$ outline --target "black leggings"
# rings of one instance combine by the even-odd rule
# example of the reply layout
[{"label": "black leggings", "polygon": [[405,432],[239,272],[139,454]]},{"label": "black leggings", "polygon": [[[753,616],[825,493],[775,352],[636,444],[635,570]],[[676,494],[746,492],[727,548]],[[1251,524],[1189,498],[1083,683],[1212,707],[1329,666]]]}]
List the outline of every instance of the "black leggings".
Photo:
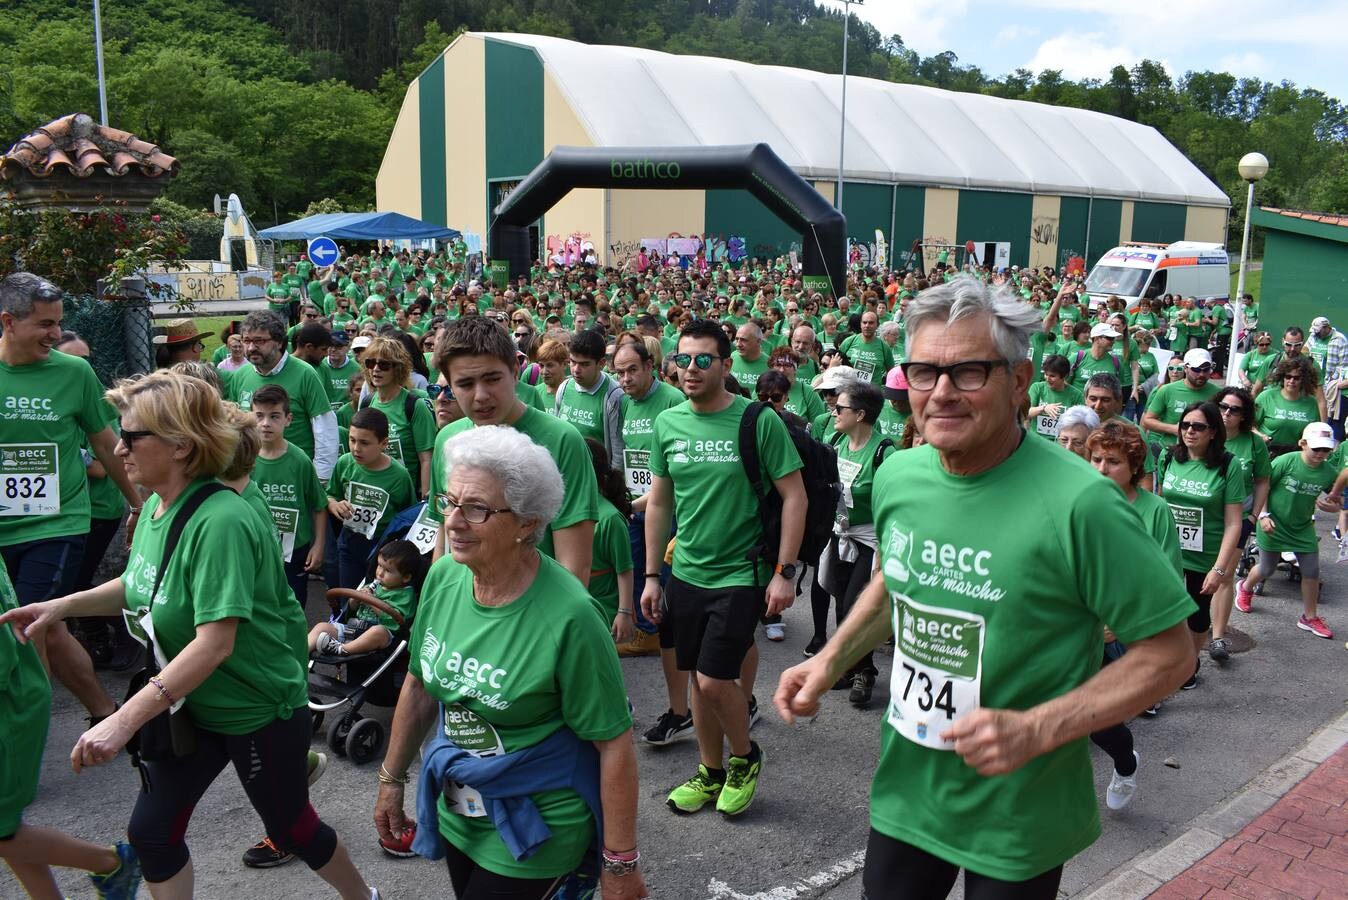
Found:
[{"label": "black leggings", "polygon": [[[871,579],[875,551],[863,544],[857,543],[856,547],[859,554],[854,562],[838,562],[836,571],[838,582],[845,586],[835,608],[837,625],[840,626],[855,604],[859,596]],[[864,672],[874,675],[878,672],[873,661],[873,651],[868,651],[850,668],[849,673]]]},{"label": "black leggings", "polygon": [[1202,588],[1207,572],[1196,572],[1185,570],[1184,575],[1186,589],[1188,593],[1198,606],[1198,610],[1189,616],[1187,621],[1189,630],[1195,634],[1203,634],[1211,628],[1211,609],[1212,595],[1202,593]]},{"label": "black leggings", "polygon": [[547,879],[526,879],[501,875],[483,868],[455,847],[442,839],[442,844],[446,850],[446,860],[456,900],[545,900],[554,896],[566,876]]},{"label": "black leggings", "polygon": [[[941,900],[948,896],[960,871],[958,866],[910,845],[872,830],[869,837],[863,878],[864,900]],[[964,896],[969,900],[1055,900],[1063,866],[1058,866],[1028,880],[1015,882],[1000,880],[965,870]]]},{"label": "black leggings", "polygon": [[[1094,744],[1110,756],[1114,764],[1114,768],[1120,775],[1129,776],[1136,772],[1136,759],[1134,755],[1134,743],[1132,734],[1126,724],[1121,723],[1092,732],[1089,737]],[[1111,658],[1106,654],[1102,667],[1111,663]]]},{"label": "black leggings", "polygon": [[264,822],[265,831],[279,848],[300,857],[312,869],[320,869],[332,859],[338,837],[332,828],[320,820],[308,801],[307,754],[313,727],[306,709],[299,708],[286,720],[277,719],[253,733],[235,736],[197,729],[196,750],[191,756],[167,762],[148,762],[151,790],[140,793],[128,827],[128,836],[140,859],[146,882],[163,882],[176,875],[189,861],[189,851],[184,839],[195,805],[227,764],[232,762],[252,805]]}]

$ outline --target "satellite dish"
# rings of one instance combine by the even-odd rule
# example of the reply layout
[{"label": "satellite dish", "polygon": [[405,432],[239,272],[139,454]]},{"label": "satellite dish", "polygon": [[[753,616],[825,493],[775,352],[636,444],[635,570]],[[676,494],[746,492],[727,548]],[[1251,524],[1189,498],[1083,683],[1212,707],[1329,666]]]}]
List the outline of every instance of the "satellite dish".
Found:
[{"label": "satellite dish", "polygon": [[224,202],[219,194],[214,194],[213,208],[215,216],[220,216],[223,212],[223,206]]}]

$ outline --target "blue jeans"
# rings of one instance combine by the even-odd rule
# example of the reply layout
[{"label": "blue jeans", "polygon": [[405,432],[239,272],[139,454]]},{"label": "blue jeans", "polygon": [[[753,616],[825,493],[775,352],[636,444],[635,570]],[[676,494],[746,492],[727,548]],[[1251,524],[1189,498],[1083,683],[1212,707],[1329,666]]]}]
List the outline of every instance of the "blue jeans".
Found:
[{"label": "blue jeans", "polygon": [[370,553],[374,546],[374,541],[366,538],[348,529],[343,528],[337,540],[338,550],[338,587],[355,588],[366,578]]},{"label": "blue jeans", "polygon": [[311,542],[301,546],[294,546],[290,562],[284,563],[286,578],[295,597],[302,609],[306,606],[308,591],[308,574],[304,568],[308,553],[311,547]]},{"label": "blue jeans", "polygon": [[323,569],[324,580],[329,588],[340,586],[340,575],[338,563],[338,550],[339,538],[342,532],[342,521],[329,512],[328,517],[328,526]]},{"label": "blue jeans", "polygon": [[80,571],[85,544],[85,535],[72,535],[38,540],[0,547],[0,552],[21,606],[63,596],[71,592]]},{"label": "blue jeans", "polygon": [[[629,524],[629,536],[634,564],[633,569],[634,588],[635,626],[642,632],[652,634],[659,632],[659,626],[649,621],[642,613],[640,600],[645,584],[646,548],[644,530],[645,516],[644,512],[634,512]],[[662,562],[660,572],[660,581],[662,585],[668,582],[671,572],[671,566]],[[671,538],[675,536],[678,526],[671,522]]]}]

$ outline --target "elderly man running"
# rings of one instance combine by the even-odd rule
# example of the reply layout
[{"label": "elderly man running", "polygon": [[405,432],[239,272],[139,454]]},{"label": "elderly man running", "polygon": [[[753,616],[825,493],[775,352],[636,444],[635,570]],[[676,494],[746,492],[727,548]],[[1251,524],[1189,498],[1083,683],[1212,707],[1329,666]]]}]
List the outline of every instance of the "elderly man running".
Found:
[{"label": "elderly man running", "polygon": [[[1192,671],[1193,651],[1183,622],[1194,607],[1171,566],[1119,490],[1078,458],[1026,435],[1017,420],[1034,372],[1027,356],[1030,334],[1041,327],[1038,310],[970,279],[959,279],[920,294],[906,313],[909,359],[904,365],[915,420],[928,445],[891,456],[875,476],[873,494],[880,569],[832,640],[814,658],[783,673],[775,699],[783,718],[814,715],[821,698],[850,664],[894,633],[895,645],[889,705],[871,797],[871,827],[863,884],[871,898],[937,898],[946,896],[963,867],[966,898],[1054,898],[1064,862],[1093,842],[1100,830],[1086,737],[1094,730],[1122,722],[1179,687]],[[1130,649],[1121,661],[1100,671],[1099,641],[1105,622]],[[1047,482],[1064,488],[1046,496],[1039,487]]]}]

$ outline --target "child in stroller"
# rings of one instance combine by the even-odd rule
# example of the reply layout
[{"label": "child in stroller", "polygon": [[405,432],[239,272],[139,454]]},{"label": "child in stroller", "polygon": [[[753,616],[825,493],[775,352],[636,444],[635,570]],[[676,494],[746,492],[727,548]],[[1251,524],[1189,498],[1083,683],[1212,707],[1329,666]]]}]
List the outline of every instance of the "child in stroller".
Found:
[{"label": "child in stroller", "polygon": [[[317,623],[308,635],[309,651],[329,656],[337,656],[379,651],[389,646],[400,623],[390,614],[356,596],[348,599],[346,620]],[[421,566],[421,553],[411,541],[399,539],[388,542],[379,548],[372,596],[381,604],[396,612],[405,623],[413,614],[414,594],[412,583]]]}]

